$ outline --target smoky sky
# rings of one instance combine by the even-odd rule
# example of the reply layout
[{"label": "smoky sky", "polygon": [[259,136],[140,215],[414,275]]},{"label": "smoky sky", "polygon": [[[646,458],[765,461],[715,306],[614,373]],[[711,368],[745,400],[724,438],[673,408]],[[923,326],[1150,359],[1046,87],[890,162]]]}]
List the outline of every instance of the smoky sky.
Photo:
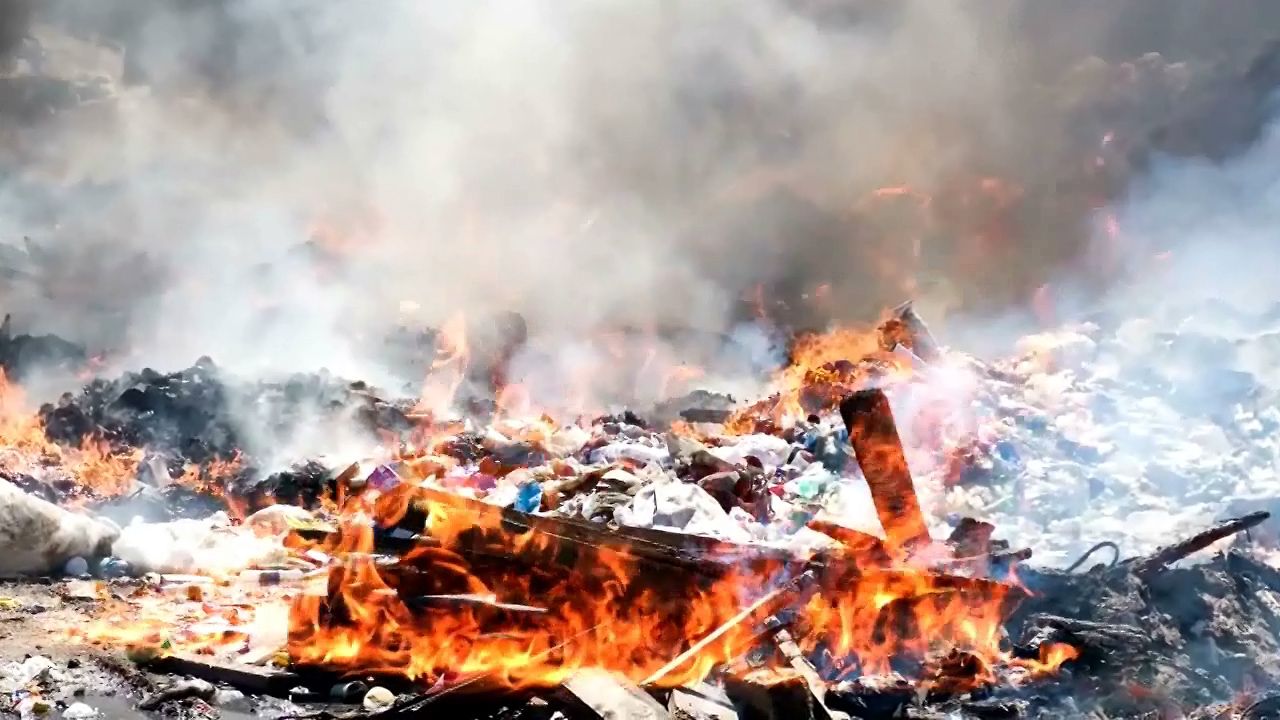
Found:
[{"label": "smoky sky", "polygon": [[1251,145],[1264,130],[1272,78],[1263,57],[1280,8],[1262,0],[1234,4],[1229,14],[1208,0],[1050,3],[1009,0],[980,3],[789,0],[626,0],[435,3],[272,0],[54,1],[0,5],[0,46],[8,67],[0,81],[0,239],[14,247],[4,301],[19,323],[113,349],[128,362],[177,367],[205,354],[248,368],[328,367],[367,376],[379,352],[379,336],[396,323],[437,324],[455,312],[520,311],[535,335],[575,334],[590,328],[660,324],[720,329],[761,309],[796,325],[867,317],[910,296],[981,314],[1027,303],[1036,287],[1067,274],[1103,288],[1131,264],[1097,254],[1098,218],[1169,153],[1218,161]]}]

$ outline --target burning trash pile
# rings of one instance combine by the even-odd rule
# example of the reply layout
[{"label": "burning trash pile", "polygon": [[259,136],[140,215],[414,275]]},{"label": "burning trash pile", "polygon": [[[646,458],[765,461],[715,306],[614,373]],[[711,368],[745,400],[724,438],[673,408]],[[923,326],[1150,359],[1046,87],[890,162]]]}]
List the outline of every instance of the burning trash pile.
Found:
[{"label": "burning trash pile", "polygon": [[[3,394],[3,568],[10,574],[65,576],[55,591],[78,610],[60,631],[72,644],[126,651],[140,708],[232,712],[236,706],[296,717],[756,717],[1136,717],[1268,717],[1280,675],[1280,578],[1268,510],[1275,497],[1272,399],[1261,378],[1274,317],[1241,318],[1232,340],[1189,321],[1166,335],[1146,321],[1096,322],[1025,339],[1016,358],[986,363],[941,346],[908,303],[871,331],[836,330],[797,337],[764,398],[746,403],[701,390],[651,407],[567,420],[536,411],[510,371],[511,347],[479,356],[456,333],[440,332],[421,396],[387,401],[366,385],[317,374],[275,383],[239,383],[206,358],[176,374],[145,371],[90,384],[34,412],[12,382]],[[282,439],[311,426],[357,427],[359,457],[281,457],[248,442],[228,408],[247,408]],[[34,656],[4,671],[9,709],[24,715],[92,712],[64,689],[69,671]],[[1211,393],[1191,396],[1176,372],[1211,376]],[[1129,362],[1157,345],[1171,357],[1167,365]]]}]

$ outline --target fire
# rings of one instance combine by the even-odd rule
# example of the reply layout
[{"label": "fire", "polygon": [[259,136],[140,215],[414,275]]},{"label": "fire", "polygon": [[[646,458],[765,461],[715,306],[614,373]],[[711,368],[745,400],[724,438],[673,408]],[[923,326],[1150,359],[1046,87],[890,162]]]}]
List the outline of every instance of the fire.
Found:
[{"label": "fire", "polygon": [[1039,648],[1039,659],[1022,661],[1023,665],[1031,670],[1033,674],[1048,674],[1056,672],[1065,663],[1080,657],[1080,651],[1073,646],[1063,643],[1047,643]]},{"label": "fire", "polygon": [[[141,448],[115,449],[109,442],[95,435],[86,436],[78,447],[66,447],[48,439],[41,417],[30,408],[24,391],[0,370],[0,469],[0,475],[8,477],[32,476],[49,482],[67,495],[67,504],[80,505],[90,500],[116,497],[132,491],[136,486],[139,468],[146,454]],[[161,484],[177,484],[196,491],[224,496],[221,483],[240,469],[239,457],[228,460],[215,460],[202,466],[188,465],[177,479],[160,478]],[[234,513],[237,504],[227,497]],[[165,467],[161,461],[156,467]]]},{"label": "fire", "polygon": [[221,498],[227,505],[230,516],[238,520],[244,519],[248,513],[248,503],[246,499],[227,492],[225,481],[240,472],[243,467],[242,459],[238,453],[228,460],[215,459],[202,465],[189,464],[184,467],[182,475],[172,482],[195,492]]},{"label": "fire", "polygon": [[43,476],[57,467],[57,484],[69,483],[74,494],[81,496],[112,497],[125,493],[133,487],[142,450],[115,451],[102,439],[87,437],[78,449],[59,446],[47,437],[40,417],[29,407],[25,393],[0,370],[0,443],[5,447],[0,453],[0,474],[11,477],[26,475]]},{"label": "fire", "polygon": [[441,328],[437,337],[436,356],[423,383],[418,404],[419,411],[438,416],[446,414],[450,408],[456,393],[464,379],[470,360],[470,355],[467,337],[467,325],[465,315],[459,313],[450,318]]},{"label": "fire", "polygon": [[[843,661],[842,668],[875,672],[959,649],[990,663],[999,660],[1000,624],[1020,590],[994,582],[936,575],[912,569],[865,570],[857,557],[834,557],[822,573],[822,590],[810,598],[778,591],[787,569],[775,559],[730,564],[714,575],[651,564],[626,545],[583,544],[550,532],[520,532],[503,509],[437,492],[401,486],[386,495],[350,504],[342,531],[323,550],[344,561],[330,571],[327,597],[300,596],[293,602],[288,653],[295,664],[327,666],[358,673],[391,673],[430,682],[446,677],[480,675],[509,686],[553,686],[580,668],[604,669],[640,682],[754,602],[764,602],[759,611],[661,678],[659,685],[677,685],[701,679],[716,665],[732,662],[759,640],[757,626],[792,601],[799,610],[796,626],[806,629],[803,649],[816,652],[820,646]],[[374,559],[373,533],[367,519],[403,524],[410,514],[420,518],[424,540],[396,564],[380,564]]]},{"label": "fire", "polygon": [[273,635],[268,625],[286,617],[289,600],[300,588],[259,587],[233,582],[216,583],[206,578],[191,578],[186,581],[137,588],[127,596],[117,598],[100,586],[99,597],[103,604],[93,623],[67,628],[70,637],[87,642],[130,648],[139,653],[163,653],[178,651],[189,654],[219,654],[236,655],[252,649],[254,642],[263,643],[265,636]]},{"label": "fire", "polygon": [[875,330],[846,327],[839,327],[829,331],[799,336],[792,346],[789,363],[775,375],[770,384],[771,397],[739,410],[724,425],[727,434],[742,434],[754,432],[762,426],[777,428],[786,427],[807,416],[832,409],[842,397],[879,377],[897,377],[911,369],[906,360],[885,351]]}]

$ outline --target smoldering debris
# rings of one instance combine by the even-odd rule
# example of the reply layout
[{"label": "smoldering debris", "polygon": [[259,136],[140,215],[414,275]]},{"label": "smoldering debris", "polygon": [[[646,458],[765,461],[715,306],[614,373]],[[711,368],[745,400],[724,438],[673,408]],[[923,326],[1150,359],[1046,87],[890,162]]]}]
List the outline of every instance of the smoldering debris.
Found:
[{"label": "smoldering debris", "polygon": [[[986,365],[937,343],[930,363],[910,353],[888,374],[846,378],[844,435],[828,423],[838,407],[800,406],[805,388],[785,385],[769,405],[728,401],[711,393],[693,393],[669,406],[726,404],[730,417],[656,425],[628,411],[562,426],[545,417],[492,414],[460,421],[400,411],[411,432],[383,436],[393,456],[304,461],[264,482],[239,472],[203,477],[143,463],[131,483],[172,504],[180,491],[237,513],[278,502],[237,524],[226,515],[164,523],[134,518],[109,547],[87,551],[73,572],[96,576],[100,585],[75,590],[76,602],[112,619],[81,631],[84,641],[125,644],[154,680],[152,699],[161,706],[211,700],[165,695],[167,667],[243,692],[277,694],[325,712],[339,696],[353,701],[379,690],[364,712],[412,714],[430,706],[480,718],[496,705],[557,709],[650,706],[662,717],[672,691],[640,682],[665,661],[665,677],[735,637],[746,654],[720,657],[711,678],[723,685],[728,704],[710,705],[739,717],[787,707],[805,717],[908,712],[920,717],[1069,717],[1081,712],[1138,713],[1175,707],[1195,717],[1232,716],[1259,699],[1243,689],[1280,681],[1268,659],[1280,616],[1272,612],[1277,573],[1265,560],[1272,547],[1262,513],[1207,529],[1184,521],[1172,543],[1168,529],[1124,537],[1114,559],[1084,558],[1066,571],[1028,565],[1043,544],[1052,564],[1063,539],[1051,527],[1027,535],[1026,524],[1044,513],[1034,499],[1051,484],[1059,494],[1074,489],[1033,470],[1032,461],[1090,468],[1113,495],[1127,482],[1110,463],[1118,451],[1079,431],[1083,417],[1036,424],[1035,415],[1098,394],[1122,405],[1136,388],[1119,385],[1100,369],[1128,348],[1100,337],[1099,327],[1076,328],[1029,339],[1014,359]],[[612,604],[635,604],[635,617],[678,618],[694,587],[703,592],[746,566],[752,571],[732,582],[754,602],[719,608],[716,622],[688,636],[670,634],[668,654],[617,666],[603,654],[608,684],[564,681],[565,693],[495,686],[498,670],[435,678],[432,693],[404,682],[381,625],[364,623],[366,602],[398,608],[397,639],[437,651],[427,619],[465,613],[483,629],[473,642],[500,644],[563,622],[622,622],[588,604],[621,583],[634,589]],[[114,445],[141,436],[175,448],[167,414],[189,402],[230,414],[233,406],[199,393],[261,394],[266,404],[287,403],[287,384],[237,383],[204,361],[178,374],[143,373],[91,384],[78,399],[84,416],[104,418],[97,430],[155,424],[164,430],[116,434]],[[911,577],[936,591],[889,601],[876,615],[873,646],[891,643],[886,666],[875,665],[873,647],[813,644],[815,602],[856,603],[864,584]],[[939,621],[943,638],[954,607],[973,623],[992,614],[996,643],[917,649],[911,642],[921,623]],[[954,387],[958,372],[982,389],[953,401],[963,416],[984,402],[1019,422],[978,422],[976,435],[938,439],[959,429],[929,394]],[[1019,492],[1032,503],[949,522],[943,516],[958,493]],[[116,418],[102,410],[141,383],[177,406]],[[781,415],[752,434],[726,433],[738,413],[775,413],[794,402],[802,416]],[[336,696],[339,674],[366,670],[391,674]],[[266,608],[308,614],[316,597],[320,613],[285,633]],[[311,378],[294,392],[332,388],[337,399],[371,390]],[[885,338],[902,338],[897,325],[848,348],[882,354]],[[330,633],[366,648],[352,657],[326,653]],[[755,675],[777,663],[795,670],[798,679],[761,683]],[[349,580],[379,577],[387,588],[368,596]],[[852,512],[849,497],[865,476],[870,495]],[[585,634],[559,651],[598,653]],[[753,577],[790,578],[780,586],[752,591]],[[1196,351],[1199,367],[1233,359]],[[1116,331],[1126,344],[1141,341],[1131,328]],[[1216,347],[1184,333],[1181,345]],[[1196,407],[1217,422],[1231,422],[1212,408]],[[346,422],[339,412],[312,422]],[[1206,549],[1232,547],[1204,562]],[[1068,393],[1065,373],[1083,385]],[[673,593],[674,604],[645,605]],[[813,378],[793,369],[779,377]]]},{"label": "smoldering debris", "polygon": [[[365,383],[346,381],[330,374],[297,374],[281,381],[245,382],[226,375],[210,358],[203,358],[190,368],[166,374],[148,368],[113,380],[98,379],[85,386],[79,394],[64,394],[57,402],[43,405],[39,410],[47,436],[57,441],[77,446],[92,435],[123,447],[146,447],[163,454],[171,461],[201,464],[215,459],[230,460],[253,448],[256,443],[288,442],[307,422],[336,423],[342,418],[374,440],[380,431],[395,434],[406,432],[412,426],[401,408],[376,396]],[[246,418],[257,422],[248,427]]]},{"label": "smoldering debris", "polygon": [[[78,643],[128,648],[132,664],[113,669],[146,704],[174,714],[261,707],[273,693],[284,712],[412,717],[430,711],[459,717],[754,716],[1075,717],[1082,714],[1257,718],[1274,702],[1255,689],[1276,684],[1276,533],[1263,512],[1201,535],[1222,514],[1274,505],[1274,312],[1207,307],[1147,320],[1148,302],[1024,339],[1014,355],[984,361],[947,346],[946,313],[1034,304],[1042,321],[1071,309],[1049,306],[1061,272],[1089,269],[1083,285],[1103,289],[1168,257],[1115,207],[1168,152],[1216,162],[1264,144],[1275,75],[1274,6],[1250,2],[1227,18],[1210,2],[1168,7],[1141,0],[1055,7],[1012,0],[959,9],[926,2],[534,3],[516,10],[501,5],[140,3],[124,9],[63,0],[7,6],[1,17],[0,196],[4,306],[24,322],[70,339],[0,332],[0,366],[26,390],[48,368],[103,376],[29,414],[5,386],[0,474],[13,509],[36,508],[7,541],[14,570],[65,576],[38,602],[23,582],[0,605],[18,627],[57,613]],[[684,366],[639,394],[624,342],[592,359],[617,376],[572,412],[568,386],[546,381],[573,341],[604,328],[638,340],[640,366],[734,344],[744,326],[758,339],[729,351],[748,380],[731,388]],[[6,711],[93,714],[57,689],[62,669],[35,657],[4,667]],[[866,325],[904,293],[917,297],[874,330],[829,329],[833,317]],[[766,367],[776,339],[793,342],[783,370]],[[1084,549],[1113,548],[1109,566]]]}]

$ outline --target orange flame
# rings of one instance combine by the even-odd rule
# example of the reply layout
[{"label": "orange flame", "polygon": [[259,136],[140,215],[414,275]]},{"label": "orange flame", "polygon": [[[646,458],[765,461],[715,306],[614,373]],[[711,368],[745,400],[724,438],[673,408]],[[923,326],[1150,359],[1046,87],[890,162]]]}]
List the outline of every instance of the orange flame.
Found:
[{"label": "orange flame", "polygon": [[792,348],[790,363],[775,375],[770,385],[773,396],[737,411],[724,425],[727,434],[743,434],[765,429],[786,427],[809,415],[829,410],[852,391],[864,386],[868,380],[878,376],[899,376],[909,371],[909,364],[904,359],[882,350],[877,331],[848,327],[841,327],[826,332],[803,335],[797,338]]},{"label": "orange flame", "polygon": [[[608,545],[572,540],[573,528],[526,533],[506,523],[507,510],[441,493],[400,486],[386,495],[348,507],[348,522],[324,551],[346,560],[329,574],[327,597],[301,596],[293,602],[288,653],[296,664],[319,664],[352,672],[392,673],[430,682],[451,675],[484,674],[495,682],[512,686],[555,685],[581,667],[600,668],[640,681],[771,590],[767,580],[787,570],[781,560],[763,558],[723,566],[719,573],[649,565],[626,544]],[[1000,623],[1020,591],[1004,584],[902,569],[866,570],[855,557],[834,559],[822,581],[823,591],[800,603],[797,626],[808,629],[802,647],[810,652],[821,646],[871,672],[907,657],[924,658],[958,648],[992,663],[999,659]],[[659,681],[665,686],[703,678],[713,666],[734,660],[758,641],[758,624],[788,603],[780,602],[737,625]],[[401,522],[412,512],[423,516],[423,543],[392,566],[374,562],[372,528],[351,511],[357,507],[386,523]]]},{"label": "orange flame", "polygon": [[78,448],[62,447],[47,438],[41,418],[29,408],[25,394],[20,387],[9,381],[0,369],[0,445],[0,474],[11,476],[24,475],[38,475],[57,467],[62,478],[71,483],[74,493],[83,496],[112,497],[125,493],[133,487],[142,451],[135,449],[124,452],[114,451],[106,441],[88,436]]},{"label": "orange flame", "polygon": [[465,315],[458,313],[443,324],[437,337],[436,354],[422,387],[417,410],[437,416],[444,415],[451,407],[455,395],[464,378],[470,359]]}]

